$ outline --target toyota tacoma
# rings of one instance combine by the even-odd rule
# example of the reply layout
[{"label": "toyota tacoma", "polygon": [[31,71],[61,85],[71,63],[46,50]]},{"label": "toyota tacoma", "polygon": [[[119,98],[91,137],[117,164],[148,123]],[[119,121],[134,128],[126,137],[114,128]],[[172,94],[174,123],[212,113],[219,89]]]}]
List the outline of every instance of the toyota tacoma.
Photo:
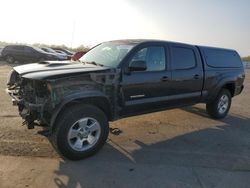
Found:
[{"label": "toyota tacoma", "polygon": [[46,61],[14,67],[9,76],[6,90],[12,98],[13,104],[17,106],[20,114],[28,128],[33,128],[36,122],[48,127],[51,136],[52,144],[61,155],[72,160],[79,160],[94,154],[104,145],[109,133],[109,122],[125,117],[131,116],[199,103],[205,103],[208,114],[213,118],[224,118],[228,113],[231,104],[232,98],[242,92],[245,75],[243,66],[239,54],[234,50],[200,46],[157,40],[121,40],[101,43],[90,50],[78,62],[68,61],[59,62],[53,61]]}]

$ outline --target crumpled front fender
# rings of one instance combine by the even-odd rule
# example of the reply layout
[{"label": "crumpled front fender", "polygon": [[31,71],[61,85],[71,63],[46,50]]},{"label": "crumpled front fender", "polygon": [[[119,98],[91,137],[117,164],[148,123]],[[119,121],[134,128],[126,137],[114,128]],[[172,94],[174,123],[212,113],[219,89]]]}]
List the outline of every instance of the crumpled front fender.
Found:
[{"label": "crumpled front fender", "polygon": [[83,91],[85,92],[80,92],[69,95],[62,99],[60,103],[56,106],[52,114],[50,122],[50,126],[53,130],[54,125],[59,114],[64,108],[66,105],[74,101],[80,101],[84,99],[84,100],[96,98],[94,99],[100,99],[106,101],[109,105],[109,109],[110,107],[110,102],[108,98],[105,94],[100,91]]}]

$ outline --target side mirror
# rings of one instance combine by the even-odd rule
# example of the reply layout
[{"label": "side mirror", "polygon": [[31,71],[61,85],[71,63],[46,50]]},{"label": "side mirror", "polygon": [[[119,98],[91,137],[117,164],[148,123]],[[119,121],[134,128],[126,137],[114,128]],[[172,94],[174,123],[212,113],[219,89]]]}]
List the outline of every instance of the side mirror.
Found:
[{"label": "side mirror", "polygon": [[147,69],[146,62],[144,61],[132,61],[129,66],[129,71],[145,71]]}]

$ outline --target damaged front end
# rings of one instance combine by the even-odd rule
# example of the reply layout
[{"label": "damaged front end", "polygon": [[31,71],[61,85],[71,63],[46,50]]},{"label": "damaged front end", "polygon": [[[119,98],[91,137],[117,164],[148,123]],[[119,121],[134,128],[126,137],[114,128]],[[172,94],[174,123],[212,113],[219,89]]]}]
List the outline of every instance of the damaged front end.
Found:
[{"label": "damaged front end", "polygon": [[34,128],[35,122],[35,120],[39,121],[39,122],[44,124],[48,124],[44,112],[45,112],[44,108],[49,106],[50,100],[50,93],[48,88],[48,84],[46,81],[40,80],[34,80],[26,78],[21,77],[15,70],[12,70],[9,75],[9,78],[7,82],[7,87],[6,92],[12,97],[12,101],[13,105],[18,106],[19,113],[21,117],[25,120],[23,124],[26,124],[29,129]]},{"label": "damaged front end", "polygon": [[[62,74],[55,76],[55,73],[52,77],[40,79],[20,75],[17,71],[13,70],[10,73],[6,91],[12,98],[13,105],[17,105],[21,117],[25,120],[24,122],[30,130],[32,128],[38,123],[41,125],[51,125],[51,121],[53,124],[53,116],[61,105],[65,102],[65,99],[72,99],[76,96],[80,98],[85,97],[89,100],[94,97],[93,93],[101,93],[112,105],[109,106],[104,104],[105,108],[110,108],[111,115],[115,117],[117,110],[117,105],[118,83],[120,71],[116,69],[107,69],[107,70],[88,72],[73,74]],[[102,104],[105,101],[101,101]]]}]

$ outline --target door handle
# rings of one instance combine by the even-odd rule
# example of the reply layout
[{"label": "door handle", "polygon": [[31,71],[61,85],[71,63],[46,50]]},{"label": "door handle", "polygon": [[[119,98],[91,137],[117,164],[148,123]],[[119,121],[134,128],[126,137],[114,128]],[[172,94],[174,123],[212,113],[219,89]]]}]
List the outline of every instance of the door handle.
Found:
[{"label": "door handle", "polygon": [[197,74],[196,74],[192,77],[195,79],[199,79],[201,77]]},{"label": "door handle", "polygon": [[161,81],[168,81],[169,80],[168,76],[163,76],[161,79]]}]

